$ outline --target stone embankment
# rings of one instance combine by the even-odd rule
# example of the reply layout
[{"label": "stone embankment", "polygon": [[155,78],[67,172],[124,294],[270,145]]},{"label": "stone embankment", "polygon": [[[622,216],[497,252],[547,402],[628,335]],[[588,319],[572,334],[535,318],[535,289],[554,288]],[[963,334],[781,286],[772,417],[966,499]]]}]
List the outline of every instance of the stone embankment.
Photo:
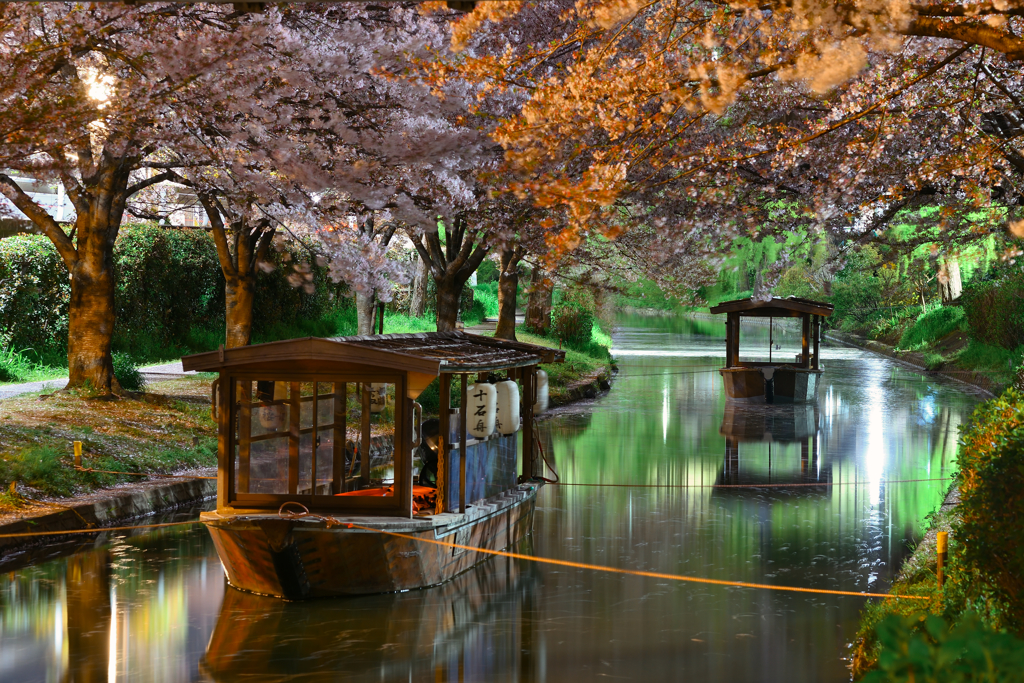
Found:
[{"label": "stone embankment", "polygon": [[0,521],[0,557],[16,549],[61,539],[61,535],[23,536],[7,537],[6,535],[39,532],[57,532],[118,526],[153,514],[191,507],[216,497],[216,480],[212,478],[202,479],[196,477],[214,477],[217,471],[210,469],[193,472],[180,478],[149,480],[98,491],[60,503],[34,503],[31,510],[8,521]]}]

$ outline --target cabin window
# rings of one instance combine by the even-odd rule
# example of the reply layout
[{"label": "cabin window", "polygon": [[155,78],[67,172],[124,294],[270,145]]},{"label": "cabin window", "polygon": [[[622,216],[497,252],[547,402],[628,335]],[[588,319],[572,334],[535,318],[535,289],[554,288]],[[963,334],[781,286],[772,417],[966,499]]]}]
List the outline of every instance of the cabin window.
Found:
[{"label": "cabin window", "polygon": [[379,490],[382,496],[390,494],[386,489],[395,483],[395,464],[396,382],[376,382],[309,379],[302,381],[274,378],[234,378],[232,414],[232,500],[241,503],[273,503],[268,495],[300,500],[310,497],[326,501],[362,491]]}]

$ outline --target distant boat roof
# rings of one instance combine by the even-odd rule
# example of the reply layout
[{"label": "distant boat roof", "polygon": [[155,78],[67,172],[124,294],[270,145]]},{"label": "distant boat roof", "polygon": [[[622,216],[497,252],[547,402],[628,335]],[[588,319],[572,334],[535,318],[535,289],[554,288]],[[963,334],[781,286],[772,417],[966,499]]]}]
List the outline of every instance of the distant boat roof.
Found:
[{"label": "distant boat roof", "polygon": [[217,371],[225,368],[243,366],[278,365],[291,362],[307,364],[328,363],[343,363],[431,374],[481,372],[564,361],[565,351],[527,343],[509,341],[457,331],[444,333],[439,332],[322,338],[308,337],[213,351],[184,357],[182,361],[184,370]]},{"label": "distant boat roof", "polygon": [[832,304],[793,297],[773,298],[767,301],[759,300],[752,298],[723,302],[711,308],[709,313],[716,314],[738,312],[754,316],[796,317],[800,314],[809,314],[827,317],[831,315],[834,309]]}]

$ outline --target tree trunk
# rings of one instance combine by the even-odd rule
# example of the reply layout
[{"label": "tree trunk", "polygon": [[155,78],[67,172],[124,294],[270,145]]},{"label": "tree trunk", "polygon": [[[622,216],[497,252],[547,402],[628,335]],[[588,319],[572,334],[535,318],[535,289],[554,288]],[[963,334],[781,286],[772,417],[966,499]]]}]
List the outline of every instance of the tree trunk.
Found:
[{"label": "tree trunk", "polygon": [[522,255],[521,250],[516,248],[506,248],[501,252],[500,259],[501,268],[499,278],[498,298],[499,306],[499,315],[495,333],[495,338],[515,341],[516,309],[516,303],[519,279],[518,268]]},{"label": "tree trunk", "polygon": [[253,315],[254,283],[254,273],[249,272],[242,275],[226,276],[225,281],[226,325],[226,348],[234,348],[250,345]]},{"label": "tree trunk", "polygon": [[437,319],[437,332],[450,332],[455,330],[458,317],[462,290],[464,283],[460,283],[456,277],[447,277],[436,281],[437,291],[437,299],[436,303]]},{"label": "tree trunk", "polygon": [[940,288],[942,301],[944,304],[949,303],[959,298],[962,293],[962,282],[960,268],[958,258],[955,254],[950,254],[945,257],[943,261],[943,266],[945,273],[945,279],[940,278]]},{"label": "tree trunk", "polygon": [[539,268],[534,268],[527,308],[526,325],[530,330],[542,335],[546,335],[550,331],[553,288],[553,284],[548,277],[549,273]]},{"label": "tree trunk", "polygon": [[374,308],[375,298],[373,294],[365,294],[357,292],[355,296],[357,315],[357,334],[362,336],[375,334],[374,325]]},{"label": "tree trunk", "polygon": [[425,259],[419,258],[416,273],[412,285],[412,292],[410,306],[410,316],[415,317],[423,317],[425,314],[427,285],[428,283],[429,269]]},{"label": "tree trunk", "polygon": [[121,391],[113,372],[111,356],[111,343],[115,321],[114,286],[111,245],[105,244],[106,222],[101,220],[102,225],[90,225],[80,218],[77,225],[79,229],[79,257],[72,268],[68,342],[69,388],[89,388],[103,395]]}]

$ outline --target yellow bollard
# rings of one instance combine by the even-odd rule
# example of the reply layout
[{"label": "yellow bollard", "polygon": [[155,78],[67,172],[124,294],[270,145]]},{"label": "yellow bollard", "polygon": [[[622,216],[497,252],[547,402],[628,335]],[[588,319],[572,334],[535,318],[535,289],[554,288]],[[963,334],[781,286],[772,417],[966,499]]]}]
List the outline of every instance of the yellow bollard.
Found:
[{"label": "yellow bollard", "polygon": [[74,451],[74,462],[76,467],[81,468],[82,466],[81,457],[82,459],[82,443],[79,441],[73,441]]},{"label": "yellow bollard", "polygon": [[945,580],[944,571],[948,558],[948,532],[942,531],[937,533],[937,574],[938,586],[942,588]]}]

